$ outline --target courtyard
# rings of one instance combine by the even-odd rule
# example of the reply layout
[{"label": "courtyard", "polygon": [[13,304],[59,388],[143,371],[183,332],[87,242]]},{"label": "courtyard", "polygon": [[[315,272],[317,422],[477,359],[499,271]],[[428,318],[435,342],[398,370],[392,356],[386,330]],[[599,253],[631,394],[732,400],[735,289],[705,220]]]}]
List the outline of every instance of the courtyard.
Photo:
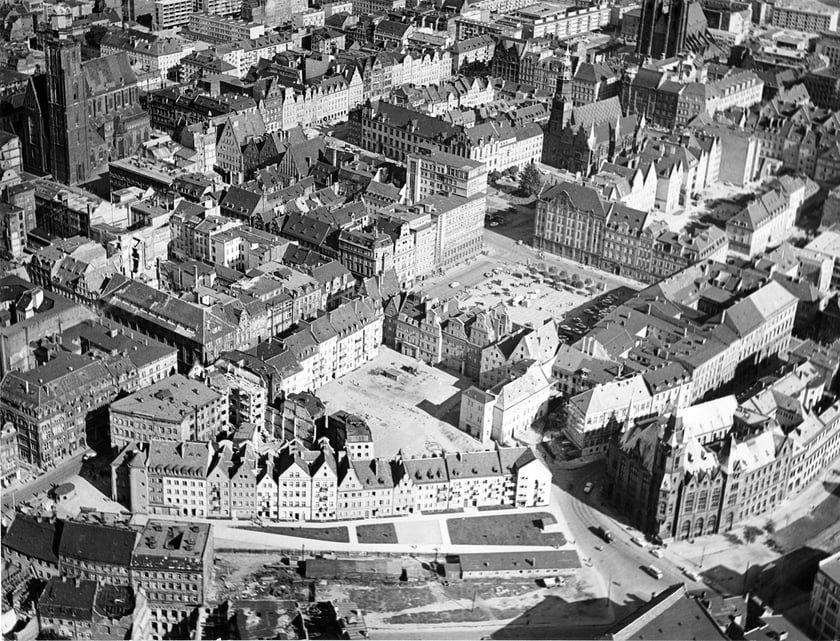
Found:
[{"label": "courtyard", "polygon": [[[324,403],[328,414],[343,410],[360,416],[366,420],[371,429],[376,457],[392,458],[400,452],[406,457],[458,451],[487,449],[456,428],[460,407],[460,392],[473,384],[469,380],[430,366],[383,346],[376,358],[357,370],[320,388],[317,393]],[[382,373],[385,369],[399,373],[397,380],[393,380]],[[416,374],[409,373],[408,368],[416,368]]]}]

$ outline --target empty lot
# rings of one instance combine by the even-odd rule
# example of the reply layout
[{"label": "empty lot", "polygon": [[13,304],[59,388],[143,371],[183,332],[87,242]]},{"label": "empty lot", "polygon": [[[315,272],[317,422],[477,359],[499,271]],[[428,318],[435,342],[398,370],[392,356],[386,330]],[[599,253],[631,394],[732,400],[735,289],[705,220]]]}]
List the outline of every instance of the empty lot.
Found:
[{"label": "empty lot", "polygon": [[[460,391],[470,386],[470,381],[419,362],[383,346],[376,359],[339,380],[331,382],[319,389],[318,395],[326,405],[328,415],[342,409],[365,418],[372,432],[376,457],[392,458],[400,451],[406,456],[481,449],[486,448],[456,428],[460,406]],[[380,373],[385,369],[399,372],[398,380],[394,381]],[[403,367],[417,367],[417,375],[409,374]]]}]

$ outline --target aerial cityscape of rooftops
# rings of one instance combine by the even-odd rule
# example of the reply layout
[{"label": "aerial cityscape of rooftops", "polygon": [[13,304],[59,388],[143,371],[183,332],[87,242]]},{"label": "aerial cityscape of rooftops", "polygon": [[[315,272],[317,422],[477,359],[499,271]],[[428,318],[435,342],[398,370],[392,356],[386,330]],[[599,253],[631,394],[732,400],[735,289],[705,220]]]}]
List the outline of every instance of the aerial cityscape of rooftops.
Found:
[{"label": "aerial cityscape of rooftops", "polygon": [[394,639],[832,640],[840,638],[840,0],[0,0],[0,480],[2,484],[2,631],[4,641],[47,639]]}]

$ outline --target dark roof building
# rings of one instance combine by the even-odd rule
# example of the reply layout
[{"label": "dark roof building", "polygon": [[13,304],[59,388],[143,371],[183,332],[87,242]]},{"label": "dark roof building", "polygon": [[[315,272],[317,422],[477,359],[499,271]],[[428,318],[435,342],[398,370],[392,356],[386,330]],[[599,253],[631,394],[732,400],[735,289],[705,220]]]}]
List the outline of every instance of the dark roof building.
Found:
[{"label": "dark roof building", "polygon": [[139,534],[133,530],[72,521],[65,521],[58,552],[62,576],[76,577],[121,585],[129,585],[129,569],[134,548]]}]

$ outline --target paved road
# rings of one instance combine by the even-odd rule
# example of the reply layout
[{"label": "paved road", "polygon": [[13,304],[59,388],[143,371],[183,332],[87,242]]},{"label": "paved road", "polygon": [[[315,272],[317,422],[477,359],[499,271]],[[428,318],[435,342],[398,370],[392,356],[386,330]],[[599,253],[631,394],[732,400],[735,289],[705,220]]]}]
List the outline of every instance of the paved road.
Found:
[{"label": "paved road", "polygon": [[[598,494],[603,484],[603,462],[594,462],[578,470],[560,470],[553,466],[554,476],[552,503],[558,505],[563,512],[571,535],[583,559],[589,558],[602,579],[601,592],[596,596],[609,598],[612,602],[620,605],[629,601],[648,600],[653,593],[657,593],[675,583],[684,582],[690,587],[699,587],[684,576],[676,564],[667,558],[657,558],[650,554],[650,548],[642,548],[630,541],[631,537],[639,535],[638,531],[630,529],[604,511],[604,506],[598,504]],[[614,539],[611,544],[606,544],[591,528],[604,527],[612,532]],[[654,565],[664,572],[663,579],[656,580],[641,569],[649,565]],[[587,481],[593,481],[594,488],[591,494],[584,494],[583,489]]]},{"label": "paved road", "polygon": [[466,640],[489,638],[496,639],[577,639],[598,638],[608,626],[604,625],[571,625],[567,622],[557,621],[550,623],[533,623],[518,619],[511,622],[479,622],[460,624],[440,624],[422,627],[413,625],[378,628],[368,627],[370,639],[441,640],[451,639]]},{"label": "paved road", "polygon": [[54,484],[60,484],[66,479],[81,472],[83,452],[52,469],[21,487],[12,487],[3,491],[2,504],[5,509],[13,504],[17,505],[29,499],[34,495],[49,489]]}]

